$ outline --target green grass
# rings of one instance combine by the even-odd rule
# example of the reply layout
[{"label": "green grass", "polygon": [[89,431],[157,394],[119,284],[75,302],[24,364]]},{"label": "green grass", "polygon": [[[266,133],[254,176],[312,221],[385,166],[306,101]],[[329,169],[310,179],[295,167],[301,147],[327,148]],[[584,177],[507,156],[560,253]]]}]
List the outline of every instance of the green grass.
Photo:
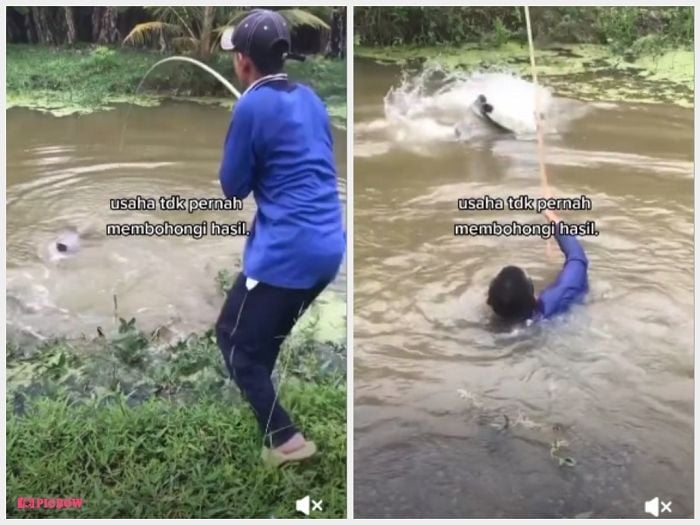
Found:
[{"label": "green grass", "polygon": [[[299,424],[319,445],[320,454],[310,464],[290,466],[277,470],[262,467],[259,460],[261,440],[250,411],[245,407],[214,399],[203,399],[191,404],[177,405],[162,399],[154,399],[132,408],[123,395],[108,403],[102,400],[79,404],[62,399],[42,399],[24,415],[14,415],[8,407],[7,436],[7,517],[46,517],[213,518],[296,517],[294,501],[307,493],[324,500],[324,517],[345,517],[345,390],[327,385],[314,385],[297,382],[286,387],[281,398]],[[16,500],[18,496],[83,498],[83,508],[58,510],[16,509]]]},{"label": "green grass", "polygon": [[[109,105],[116,97],[131,98],[133,102],[147,102],[150,98],[143,93],[139,98],[134,95],[140,79],[148,68],[160,58],[159,54],[128,51],[117,52],[104,47],[93,48],[87,47],[68,50],[26,45],[8,45],[6,56],[6,87],[10,105],[17,101],[28,103],[33,97],[50,108],[72,108],[83,112]],[[158,89],[166,83],[168,78],[165,71],[158,71],[153,74],[154,86]]]},{"label": "green grass", "polygon": [[[35,347],[7,344],[7,507],[10,517],[154,517],[207,518],[296,517],[294,501],[307,494],[324,501],[324,512],[315,516],[344,518],[346,506],[346,347],[326,341],[323,312],[313,304],[284,344],[274,376],[283,404],[302,431],[319,446],[319,455],[308,463],[271,470],[260,461],[262,438],[249,408],[229,379],[212,330],[171,342],[165,330],[143,333],[134,320],[121,319],[113,331],[94,338],[52,340]],[[58,510],[16,509],[17,497],[64,497],[84,499],[83,508]],[[231,285],[231,276],[222,271],[217,280],[222,292]]]},{"label": "green grass", "polygon": [[[50,48],[41,45],[7,45],[6,58],[6,83],[8,107],[16,106],[40,109],[58,115],[89,112],[112,107],[116,103],[155,104],[164,97],[200,99],[205,102],[225,98],[227,108],[231,105],[230,95],[212,76],[193,66],[179,63],[166,64],[152,71],[139,93],[135,92],[144,75],[152,65],[166,56],[159,53],[118,48],[85,46],[76,48]],[[314,58],[301,63],[291,61],[286,65],[291,78],[311,85],[325,101],[332,116],[344,122],[346,98],[346,62]],[[230,54],[219,53],[213,56],[211,66],[228,79],[235,78]]]}]

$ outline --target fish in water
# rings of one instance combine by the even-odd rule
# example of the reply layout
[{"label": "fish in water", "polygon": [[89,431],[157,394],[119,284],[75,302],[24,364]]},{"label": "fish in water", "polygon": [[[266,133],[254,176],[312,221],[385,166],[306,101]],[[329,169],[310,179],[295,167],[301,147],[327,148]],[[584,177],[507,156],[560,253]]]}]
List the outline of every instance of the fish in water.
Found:
[{"label": "fish in water", "polygon": [[[456,134],[462,140],[481,135],[483,131],[497,132],[501,134],[514,135],[519,138],[533,137],[539,126],[560,111],[553,103],[551,92],[544,88],[536,86],[531,82],[515,76],[494,73],[472,76],[461,94],[465,99],[469,115],[465,115],[463,121],[457,123]],[[547,124],[543,129],[547,132],[554,131],[553,124]]]},{"label": "fish in water", "polygon": [[[512,134],[513,131],[495,120],[494,117],[494,107],[487,99],[485,95],[479,94],[475,101],[470,106],[472,112],[477,118],[479,122],[485,122],[489,129],[505,134]],[[475,135],[475,128],[466,120],[456,124],[454,128],[455,137],[462,140]]]},{"label": "fish in water", "polygon": [[51,260],[57,260],[72,256],[78,253],[80,249],[80,235],[78,231],[74,229],[67,229],[59,234],[53,242],[49,246],[49,253]]},{"label": "fish in water", "polygon": [[512,133],[512,130],[506,127],[494,119],[494,109],[493,105],[489,103],[484,95],[480,94],[472,105],[473,111],[481,118],[500,131]]},{"label": "fish in water", "polygon": [[487,102],[486,97],[481,93],[477,98],[476,102],[474,103],[474,107],[476,107],[481,115],[488,118],[488,114],[493,112],[493,106]]}]

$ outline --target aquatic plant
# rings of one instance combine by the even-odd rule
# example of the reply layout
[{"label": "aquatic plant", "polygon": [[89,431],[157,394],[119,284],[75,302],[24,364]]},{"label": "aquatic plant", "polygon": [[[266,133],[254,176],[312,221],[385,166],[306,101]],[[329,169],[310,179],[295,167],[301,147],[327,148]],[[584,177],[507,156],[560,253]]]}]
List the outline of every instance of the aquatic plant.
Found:
[{"label": "aquatic plant", "polygon": [[478,420],[481,424],[486,424],[490,427],[500,432],[510,431],[514,435],[521,428],[527,431],[535,431],[540,434],[549,430],[556,437],[549,443],[549,454],[551,458],[556,459],[559,467],[575,467],[578,463],[573,457],[565,454],[564,450],[569,448],[568,441],[559,437],[564,430],[561,424],[557,423],[550,425],[534,421],[519,410],[515,419],[511,422],[509,415],[500,409],[494,411],[484,408],[483,403],[477,402],[475,394],[465,389],[457,389],[457,395],[479,411]]},{"label": "aquatic plant", "polygon": [[576,466],[576,460],[572,457],[563,455],[562,450],[563,449],[568,447],[568,443],[566,440],[556,439],[550,444],[550,456],[558,460],[558,465],[561,466],[572,467]]},{"label": "aquatic plant", "polygon": [[[559,45],[555,47],[536,49],[537,59],[538,81],[559,96],[588,101],[621,101],[676,104],[685,107],[692,107],[694,96],[694,54],[692,50],[663,50],[662,55],[648,53],[636,58],[632,56],[623,57],[613,54],[608,46],[587,44],[583,45]],[[427,69],[430,64],[438,64],[447,71],[480,72],[509,72],[528,78],[530,70],[527,48],[514,42],[498,48],[483,49],[474,44],[457,47],[401,47],[391,48],[365,47],[355,48],[355,55],[382,62],[391,62],[406,66],[413,73],[420,65]]]},{"label": "aquatic plant", "polygon": [[236,274],[228,270],[220,270],[217,274],[216,279],[218,287],[222,293],[222,295],[226,296],[227,292],[231,289],[234,283],[236,278]]}]

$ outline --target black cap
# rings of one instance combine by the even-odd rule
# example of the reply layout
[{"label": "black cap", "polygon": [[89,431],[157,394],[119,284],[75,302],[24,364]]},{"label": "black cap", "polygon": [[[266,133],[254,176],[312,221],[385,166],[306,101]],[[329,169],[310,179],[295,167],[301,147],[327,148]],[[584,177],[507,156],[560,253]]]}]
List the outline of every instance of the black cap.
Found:
[{"label": "black cap", "polygon": [[256,65],[287,59],[304,60],[303,56],[291,54],[291,37],[288,23],[279,13],[270,10],[256,9],[250,13],[234,28],[228,28],[221,34],[221,48],[228,51],[238,51],[250,57]]}]

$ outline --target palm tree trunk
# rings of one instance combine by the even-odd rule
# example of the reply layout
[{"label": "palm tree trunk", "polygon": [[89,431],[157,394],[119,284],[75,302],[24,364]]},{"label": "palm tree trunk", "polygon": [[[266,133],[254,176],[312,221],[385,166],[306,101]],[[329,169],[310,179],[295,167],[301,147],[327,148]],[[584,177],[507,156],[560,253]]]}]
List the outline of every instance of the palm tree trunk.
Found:
[{"label": "palm tree trunk", "polygon": [[13,43],[20,42],[24,34],[24,17],[17,11],[13,9],[7,9],[6,14],[6,41],[9,43]]},{"label": "palm tree trunk", "polygon": [[77,40],[77,31],[75,23],[75,17],[73,7],[67,6],[64,8],[65,18],[67,29],[67,41],[69,45],[74,45]]},{"label": "palm tree trunk", "polygon": [[345,40],[344,36],[345,18],[345,8],[337,7],[332,10],[331,19],[330,39],[329,41],[326,56],[330,58],[339,58],[344,55]]},{"label": "palm tree trunk", "polygon": [[340,34],[341,34],[340,41],[340,58],[346,58],[346,54],[347,44],[346,40],[347,38],[347,7],[342,7],[341,25],[341,29]]},{"label": "palm tree trunk", "polygon": [[117,43],[120,38],[119,32],[117,26],[117,11],[115,7],[105,7],[101,17],[101,22],[99,34],[97,41],[102,44],[110,44]]},{"label": "palm tree trunk", "polygon": [[102,12],[104,8],[100,7],[93,7],[91,15],[92,29],[92,42],[97,42],[99,38],[101,30]]},{"label": "palm tree trunk", "polygon": [[54,44],[54,37],[48,20],[47,11],[48,8],[44,7],[33,7],[31,8],[37,35],[37,40],[41,43],[48,45]]},{"label": "palm tree trunk", "polygon": [[33,17],[30,9],[28,7],[25,15],[24,20],[25,29],[27,37],[27,43],[33,44],[38,42],[38,37],[36,31],[36,26],[33,20]]},{"label": "palm tree trunk", "polygon": [[204,14],[201,34],[199,54],[201,59],[205,61],[209,58],[211,51],[211,40],[215,14],[215,7],[204,7]]}]

